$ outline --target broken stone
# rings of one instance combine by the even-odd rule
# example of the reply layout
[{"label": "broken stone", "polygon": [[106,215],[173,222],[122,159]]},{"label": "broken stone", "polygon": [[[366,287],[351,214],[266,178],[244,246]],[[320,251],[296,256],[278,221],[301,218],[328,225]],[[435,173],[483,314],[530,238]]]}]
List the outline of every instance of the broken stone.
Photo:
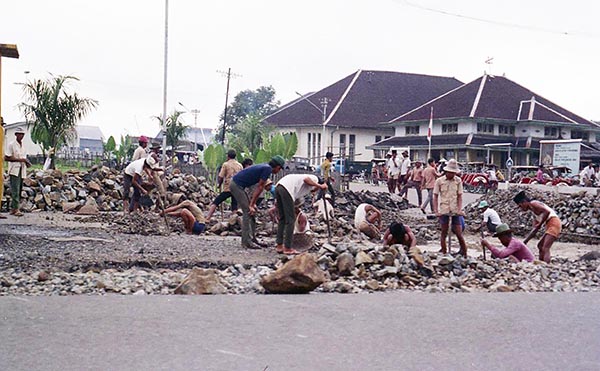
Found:
[{"label": "broken stone", "polygon": [[216,270],[210,269],[193,268],[192,272],[188,275],[174,291],[175,294],[190,295],[219,294],[223,294],[227,291],[220,280]]},{"label": "broken stone", "polygon": [[318,266],[313,257],[307,253],[303,253],[289,261],[276,271],[264,277],[260,282],[267,292],[277,294],[290,294],[307,293],[315,289],[325,281],[325,274]]},{"label": "broken stone", "polygon": [[353,255],[348,252],[347,252],[340,254],[337,258],[336,262],[336,266],[340,275],[350,275],[352,270],[355,266],[355,261]]}]

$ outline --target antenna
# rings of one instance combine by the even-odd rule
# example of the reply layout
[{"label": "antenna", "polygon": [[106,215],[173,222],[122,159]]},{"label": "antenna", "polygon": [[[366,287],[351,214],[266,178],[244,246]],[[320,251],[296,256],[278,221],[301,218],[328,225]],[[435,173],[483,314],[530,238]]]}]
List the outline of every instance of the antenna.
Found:
[{"label": "antenna", "polygon": [[488,74],[491,75],[492,75],[492,66],[494,58],[495,57],[487,57],[487,59],[483,62],[486,64],[487,64],[489,69]]}]

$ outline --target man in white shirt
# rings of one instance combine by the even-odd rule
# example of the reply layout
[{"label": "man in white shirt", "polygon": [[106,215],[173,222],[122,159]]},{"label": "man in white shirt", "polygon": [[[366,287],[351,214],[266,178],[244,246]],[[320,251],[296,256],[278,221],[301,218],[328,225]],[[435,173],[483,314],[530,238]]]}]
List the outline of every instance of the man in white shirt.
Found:
[{"label": "man in white shirt", "polygon": [[[157,168],[157,159],[153,156],[149,156],[149,157],[136,160],[128,165],[124,171],[123,186],[123,211],[127,213],[139,209],[139,201],[142,194],[148,194],[148,192],[142,185],[142,176],[145,171],[152,180],[152,171],[161,171],[162,169]],[[129,191],[133,185],[134,190],[133,195],[131,198],[131,204],[129,203],[130,199]]]},{"label": "man in white shirt", "polygon": [[143,136],[140,136],[138,141],[139,145],[134,152],[133,156],[132,157],[132,162],[140,159],[145,158],[148,156],[147,150],[146,149],[148,145],[148,139],[146,136],[142,135]]},{"label": "man in white shirt", "polygon": [[498,214],[494,209],[490,208],[487,201],[483,200],[478,204],[478,209],[483,212],[483,220],[481,224],[481,228],[487,228],[488,232],[495,233],[498,225],[503,224]]},{"label": "man in white shirt", "polygon": [[397,183],[398,190],[401,194],[402,193],[402,189],[404,185],[408,182],[408,178],[411,162],[408,151],[404,150],[402,153],[403,158],[402,158],[400,166],[400,174],[399,179]]},{"label": "man in white shirt", "polygon": [[595,173],[594,165],[595,164],[591,163],[587,166],[581,171],[579,176],[580,180],[580,185],[583,186],[589,186],[587,187],[593,186],[593,184],[595,177],[596,171]]},{"label": "man in white shirt", "polygon": [[396,185],[400,172],[400,161],[397,157],[397,153],[396,149],[391,151],[391,156],[388,160],[386,165],[387,165],[388,189],[389,193],[395,193]]},{"label": "man in white shirt", "polygon": [[8,163],[8,172],[10,180],[11,197],[10,214],[16,216],[21,216],[23,215],[20,210],[20,198],[23,180],[26,176],[26,168],[31,166],[22,143],[22,140],[25,134],[25,130],[21,127],[18,127],[15,132],[16,140],[8,145],[5,155],[5,159]]},{"label": "man in white shirt", "polygon": [[366,235],[370,238],[381,238],[381,232],[380,232],[382,225],[381,217],[381,213],[378,209],[371,205],[366,203],[361,203],[357,208],[355,212],[355,218],[354,223],[355,227],[362,233]]},{"label": "man in white shirt", "polygon": [[303,199],[308,193],[317,189],[327,190],[328,186],[314,175],[298,174],[291,174],[283,177],[278,183],[275,189],[275,196],[279,219],[276,241],[276,252],[286,254],[297,254],[298,252],[292,248],[294,229],[296,219],[295,208],[295,201]]}]

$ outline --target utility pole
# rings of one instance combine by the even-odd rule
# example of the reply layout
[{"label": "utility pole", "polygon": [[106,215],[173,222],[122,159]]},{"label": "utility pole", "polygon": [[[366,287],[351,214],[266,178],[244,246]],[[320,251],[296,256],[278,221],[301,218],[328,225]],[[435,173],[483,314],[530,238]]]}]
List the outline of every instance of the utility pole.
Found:
[{"label": "utility pole", "polygon": [[163,168],[166,168],[166,149],[167,141],[166,134],[167,126],[166,128],[167,104],[167,73],[168,51],[168,0],[165,0],[165,16],[164,39],[164,59],[163,82],[163,101],[162,124],[163,135],[162,146],[162,164]]},{"label": "utility pole", "polygon": [[325,139],[326,133],[326,125],[325,127],[327,116],[327,106],[330,100],[325,97],[320,100],[320,101],[322,109],[322,142],[321,155],[324,156],[327,149],[325,143],[326,137]]},{"label": "utility pole", "polygon": [[227,78],[226,92],[225,105],[223,120],[223,125],[221,139],[221,144],[224,145],[225,138],[225,134],[227,121],[226,122],[227,116],[228,100],[230,84],[230,79],[232,78],[241,77],[241,75],[231,73],[231,67],[230,69],[229,67],[227,72],[217,70],[217,72],[221,74],[225,77]]}]

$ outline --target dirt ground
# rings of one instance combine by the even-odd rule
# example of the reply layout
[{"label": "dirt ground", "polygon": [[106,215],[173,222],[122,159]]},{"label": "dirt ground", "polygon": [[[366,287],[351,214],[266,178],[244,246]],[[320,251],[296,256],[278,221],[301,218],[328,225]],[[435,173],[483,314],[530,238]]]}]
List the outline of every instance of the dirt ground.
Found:
[{"label": "dirt ground", "polygon": [[[109,268],[124,269],[135,266],[153,269],[182,269],[196,266],[220,268],[235,264],[250,266],[260,265],[273,266],[280,258],[274,250],[274,236],[265,236],[264,240],[270,243],[273,247],[259,250],[249,250],[241,248],[239,237],[203,236],[195,236],[182,233],[172,233],[168,236],[151,236],[124,234],[116,231],[109,224],[80,222],[80,216],[48,212],[33,212],[19,218],[15,217],[0,220],[0,269],[11,267],[26,270],[46,268],[65,271],[90,270],[99,270]],[[552,252],[553,256],[575,259],[592,250],[599,249],[597,245],[558,242],[553,247]],[[467,233],[466,238],[470,256],[481,256],[479,236]],[[399,217],[418,222],[419,218],[427,221],[417,208],[399,212]],[[439,241],[428,241],[419,247],[426,251],[439,251]],[[537,257],[536,239],[528,244]],[[452,244],[453,252],[458,249],[458,242],[454,238]],[[499,244],[496,238],[488,237],[492,242]]]}]

